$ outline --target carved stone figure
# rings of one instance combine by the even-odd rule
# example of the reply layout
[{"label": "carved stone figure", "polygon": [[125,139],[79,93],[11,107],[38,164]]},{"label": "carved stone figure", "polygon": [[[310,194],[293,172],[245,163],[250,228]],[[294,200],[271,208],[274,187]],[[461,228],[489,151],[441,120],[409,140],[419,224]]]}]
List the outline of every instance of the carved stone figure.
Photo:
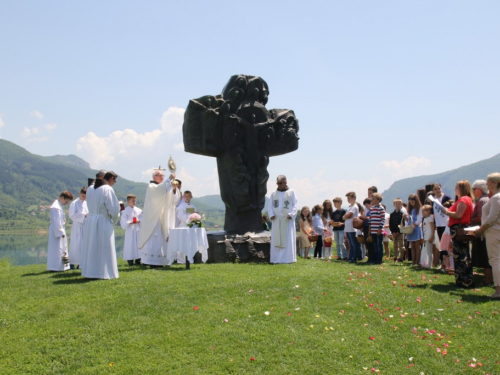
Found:
[{"label": "carved stone figure", "polygon": [[226,206],[225,224],[224,228],[227,233],[243,234],[247,232],[262,232],[261,212],[265,205],[265,198],[267,191],[269,157],[292,152],[298,149],[298,138],[299,125],[293,110],[279,109],[268,110],[265,106],[268,100],[269,90],[267,83],[259,76],[233,75],[220,94],[213,97],[209,95],[190,100],[185,113],[183,132],[185,151],[217,158],[217,163],[221,196]]}]

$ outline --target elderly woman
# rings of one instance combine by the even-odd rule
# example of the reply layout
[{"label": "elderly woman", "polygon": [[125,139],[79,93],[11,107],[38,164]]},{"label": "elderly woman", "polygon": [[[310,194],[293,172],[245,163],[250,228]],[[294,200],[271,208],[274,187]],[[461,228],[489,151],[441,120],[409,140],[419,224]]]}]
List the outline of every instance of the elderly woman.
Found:
[{"label": "elderly woman", "polygon": [[[492,272],[491,267],[488,261],[488,255],[484,235],[475,239],[472,244],[472,259],[473,267],[482,268],[484,269],[484,279],[483,283],[485,286],[489,286],[493,285]],[[473,194],[476,199],[474,210],[472,215],[471,224],[474,226],[481,225],[482,209],[485,204],[489,201],[487,182],[484,180],[476,180],[472,185]]]},{"label": "elderly woman", "polygon": [[487,186],[489,191],[492,195],[488,203],[485,204],[482,209],[482,225],[476,232],[476,236],[484,235],[486,242],[486,246],[488,250],[488,254],[489,262],[492,268],[493,278],[495,288],[495,292],[489,297],[496,299],[500,299],[500,173],[493,173],[488,176],[487,181]]},{"label": "elderly woman", "polygon": [[449,217],[448,226],[449,226],[452,239],[453,253],[455,265],[455,279],[456,285],[460,287],[469,288],[474,286],[473,269],[469,249],[469,243],[465,241],[460,241],[456,239],[456,233],[459,226],[469,226],[471,222],[473,207],[471,186],[468,180],[462,180],[456,183],[455,192],[458,198],[454,205],[449,209],[443,209],[443,213]]}]

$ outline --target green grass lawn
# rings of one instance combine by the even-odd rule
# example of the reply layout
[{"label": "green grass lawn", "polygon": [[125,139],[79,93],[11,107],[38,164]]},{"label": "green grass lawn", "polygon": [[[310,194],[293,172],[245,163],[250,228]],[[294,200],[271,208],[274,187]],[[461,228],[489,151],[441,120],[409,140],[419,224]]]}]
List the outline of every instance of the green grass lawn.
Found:
[{"label": "green grass lawn", "polygon": [[91,281],[81,278],[78,270],[61,273],[47,273],[44,265],[12,266],[5,261],[0,262],[0,374],[103,373],[157,374],[236,373],[360,374],[367,373],[394,374],[455,374],[459,373],[500,374],[498,346],[500,302],[487,299],[493,288],[462,290],[453,287],[453,277],[430,270],[414,270],[407,266],[388,263],[382,266],[351,265],[343,262],[300,259],[295,265],[219,264],[195,265],[188,272],[180,266],[153,270],[119,263],[120,279]]}]

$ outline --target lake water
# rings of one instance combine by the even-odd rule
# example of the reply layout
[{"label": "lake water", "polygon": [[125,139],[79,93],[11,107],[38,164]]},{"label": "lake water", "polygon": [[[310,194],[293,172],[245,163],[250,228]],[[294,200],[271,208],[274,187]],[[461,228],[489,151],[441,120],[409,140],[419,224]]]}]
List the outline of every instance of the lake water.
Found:
[{"label": "lake water", "polygon": [[[10,264],[15,265],[46,264],[47,260],[48,235],[0,235],[0,259],[4,258],[8,258]],[[115,238],[117,253],[117,257],[121,259],[124,243],[124,235],[117,235]]]}]

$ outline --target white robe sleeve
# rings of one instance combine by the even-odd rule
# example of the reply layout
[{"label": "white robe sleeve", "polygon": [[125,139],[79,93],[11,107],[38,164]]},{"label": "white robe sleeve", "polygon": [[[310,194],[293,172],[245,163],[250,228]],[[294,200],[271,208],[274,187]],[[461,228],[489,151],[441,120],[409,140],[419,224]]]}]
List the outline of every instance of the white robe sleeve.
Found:
[{"label": "white robe sleeve", "polygon": [[268,207],[268,217],[270,218],[274,216],[275,216],[273,205],[273,197],[274,193],[271,193],[269,200]]},{"label": "white robe sleeve", "polygon": [[53,224],[53,228],[54,236],[57,238],[61,237],[65,235],[64,222],[61,217],[60,214],[60,210],[53,208],[51,210],[51,221]]},{"label": "white robe sleeve", "polygon": [[82,224],[84,223],[86,214],[83,209],[83,201],[81,205],[80,203],[76,200],[71,203],[69,210],[69,216],[72,221],[75,222]]},{"label": "white robe sleeve", "polygon": [[121,214],[120,221],[120,226],[124,229],[126,230],[130,225],[130,222],[131,220],[128,213],[126,211],[128,210],[124,210]]},{"label": "white robe sleeve", "polygon": [[289,211],[289,216],[290,216],[295,220],[297,213],[298,206],[298,202],[295,195],[295,193],[294,191],[291,198],[292,198],[291,206],[292,205],[290,213]]},{"label": "white robe sleeve", "polygon": [[111,217],[114,223],[118,220],[120,212],[120,204],[111,186],[107,191],[105,196],[105,200],[104,204],[106,208],[108,213]]}]

